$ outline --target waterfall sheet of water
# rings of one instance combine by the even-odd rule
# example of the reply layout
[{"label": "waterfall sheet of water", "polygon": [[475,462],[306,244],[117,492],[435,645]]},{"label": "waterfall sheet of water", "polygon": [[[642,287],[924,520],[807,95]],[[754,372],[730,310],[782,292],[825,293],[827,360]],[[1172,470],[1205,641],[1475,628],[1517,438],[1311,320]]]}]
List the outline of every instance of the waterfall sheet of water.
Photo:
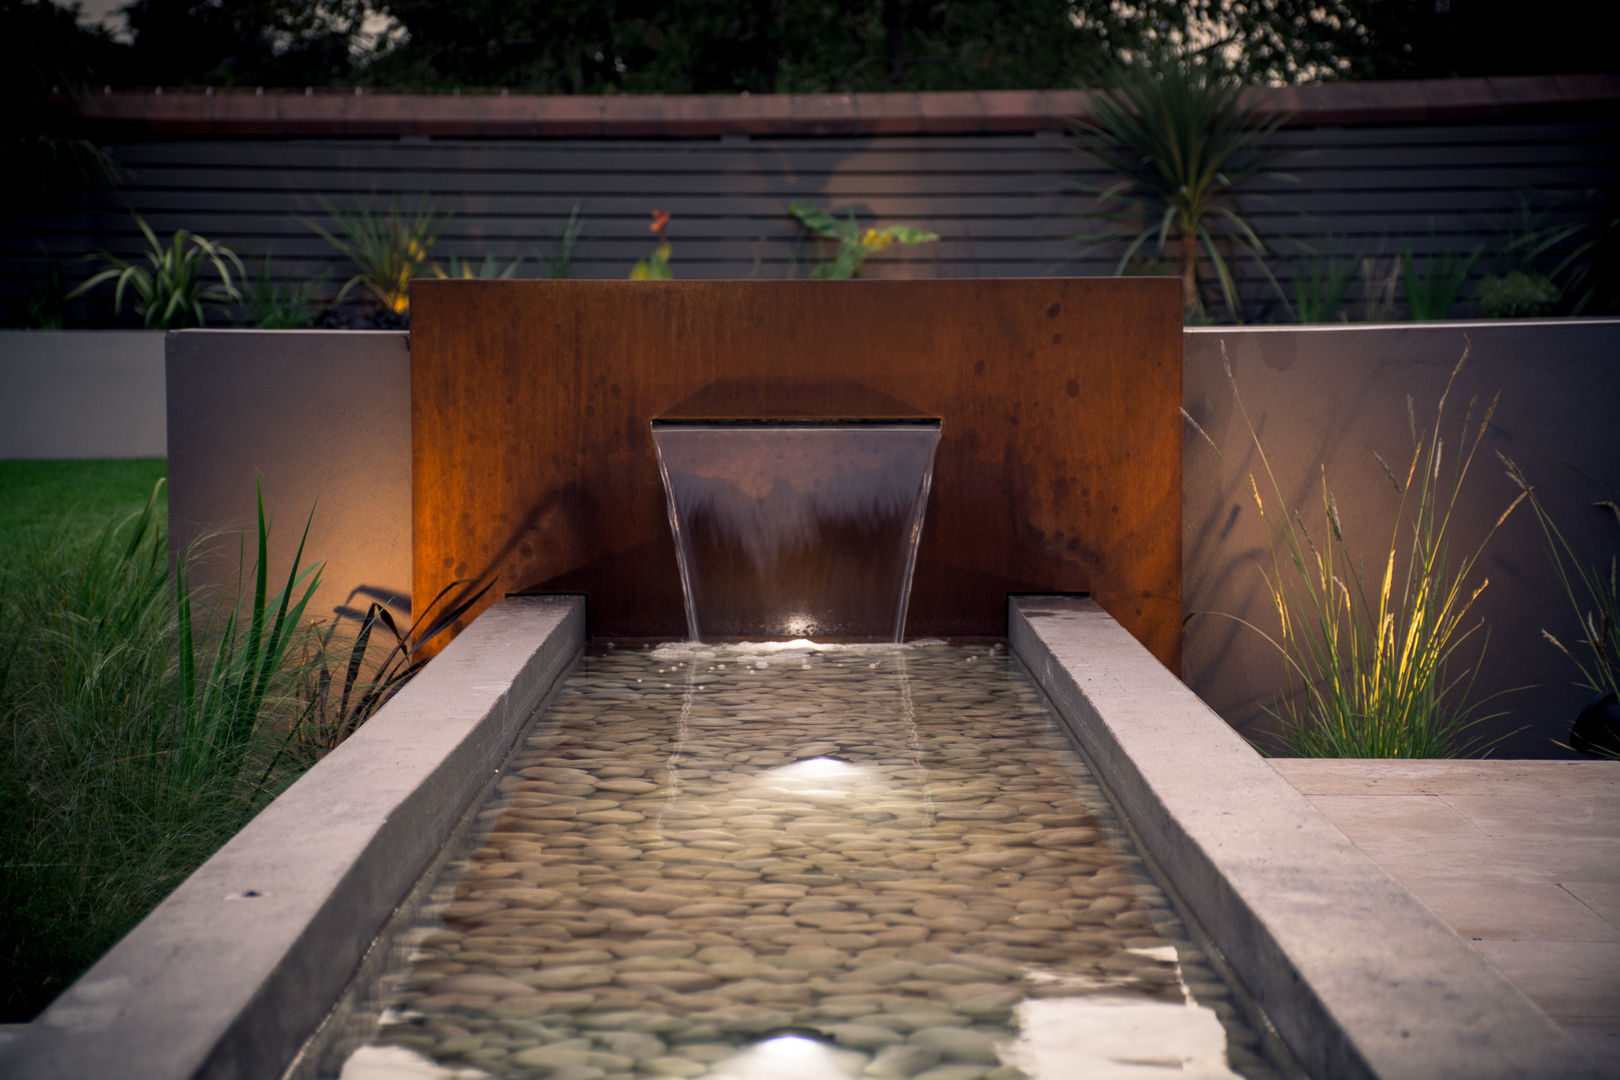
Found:
[{"label": "waterfall sheet of water", "polygon": [[852,422],[714,422],[654,421],[653,430],[678,557],[690,638],[702,641],[797,639],[898,642],[902,641],[915,561],[940,433],[938,421]]}]

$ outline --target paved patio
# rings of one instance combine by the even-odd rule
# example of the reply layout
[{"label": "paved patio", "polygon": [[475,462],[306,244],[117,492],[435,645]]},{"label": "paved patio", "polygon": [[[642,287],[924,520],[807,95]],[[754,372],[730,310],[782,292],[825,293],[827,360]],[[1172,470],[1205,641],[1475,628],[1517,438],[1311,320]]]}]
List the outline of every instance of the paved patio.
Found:
[{"label": "paved patio", "polygon": [[1270,763],[1360,849],[1469,942],[1578,1041],[1620,1071],[1620,763],[1575,761],[1366,761],[1274,758]]}]

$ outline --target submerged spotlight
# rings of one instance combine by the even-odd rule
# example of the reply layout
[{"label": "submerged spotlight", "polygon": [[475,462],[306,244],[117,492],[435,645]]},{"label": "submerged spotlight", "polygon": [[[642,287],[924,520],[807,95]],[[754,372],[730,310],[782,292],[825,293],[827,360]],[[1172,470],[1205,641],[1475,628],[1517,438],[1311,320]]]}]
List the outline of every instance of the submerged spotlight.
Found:
[{"label": "submerged spotlight", "polygon": [[710,1075],[711,1080],[852,1080],[859,1075],[865,1059],[864,1055],[855,1054],[831,1044],[820,1032],[805,1028],[782,1028],[767,1033],[735,1055],[719,1063]]},{"label": "submerged spotlight", "polygon": [[810,638],[818,632],[816,620],[812,616],[801,614],[790,615],[784,622],[783,633],[790,638],[799,639]]}]

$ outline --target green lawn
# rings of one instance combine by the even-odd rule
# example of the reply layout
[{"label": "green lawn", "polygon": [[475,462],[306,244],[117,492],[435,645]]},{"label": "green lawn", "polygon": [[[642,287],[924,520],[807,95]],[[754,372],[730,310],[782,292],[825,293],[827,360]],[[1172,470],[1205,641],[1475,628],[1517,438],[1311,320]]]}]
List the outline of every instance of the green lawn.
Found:
[{"label": "green lawn", "polygon": [[63,527],[92,534],[107,523],[140,511],[156,482],[166,476],[166,458],[120,460],[0,461],[0,552],[13,553],[29,538],[48,539],[53,530]]}]

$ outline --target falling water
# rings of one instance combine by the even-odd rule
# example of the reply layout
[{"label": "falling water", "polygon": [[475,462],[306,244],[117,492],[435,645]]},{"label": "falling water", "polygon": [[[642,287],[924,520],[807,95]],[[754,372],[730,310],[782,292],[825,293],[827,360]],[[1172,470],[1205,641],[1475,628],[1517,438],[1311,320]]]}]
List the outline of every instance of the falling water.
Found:
[{"label": "falling water", "polygon": [[800,638],[834,641],[900,641],[903,637],[912,576],[940,431],[938,421],[821,422],[797,420],[723,423],[656,420],[653,429],[677,552],[690,638],[703,641]]}]

